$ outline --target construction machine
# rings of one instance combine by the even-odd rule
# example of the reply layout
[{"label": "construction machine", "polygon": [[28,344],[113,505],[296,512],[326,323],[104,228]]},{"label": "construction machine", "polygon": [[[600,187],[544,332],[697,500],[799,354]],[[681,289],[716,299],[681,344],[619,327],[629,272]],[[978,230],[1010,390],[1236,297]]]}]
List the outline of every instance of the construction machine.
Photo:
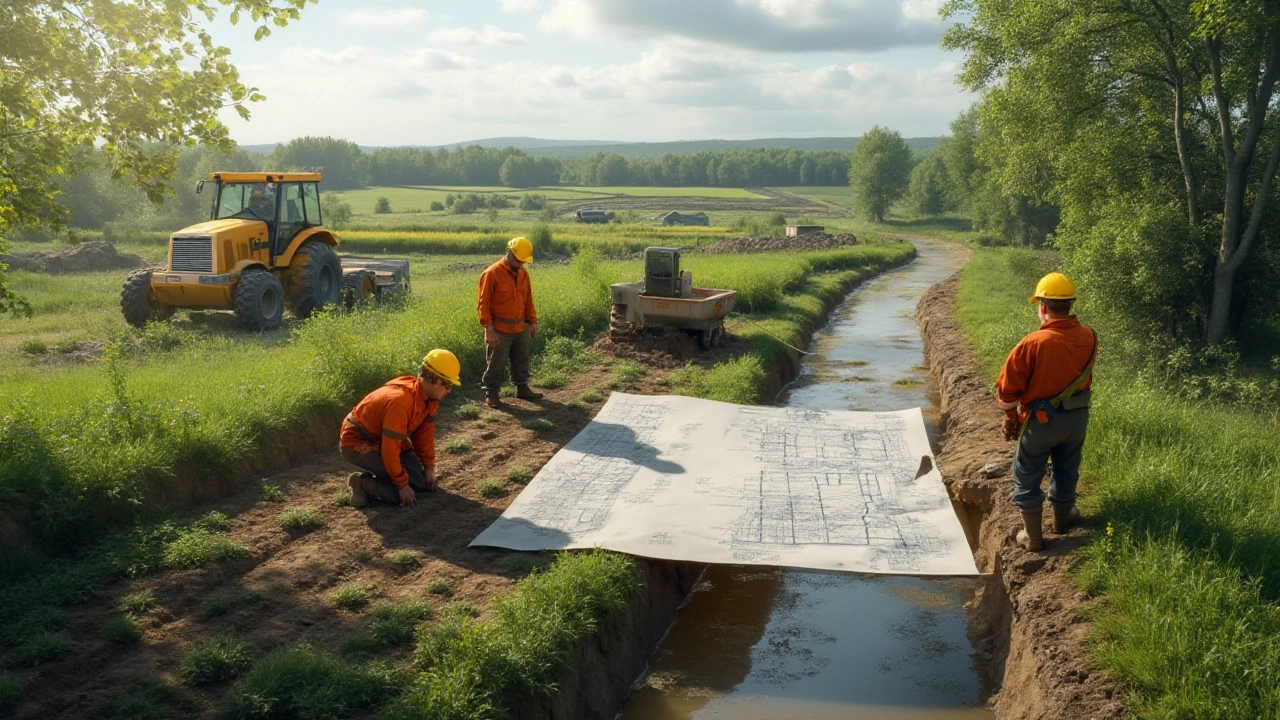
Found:
[{"label": "construction machine", "polygon": [[320,172],[217,172],[197,184],[197,194],[213,185],[210,219],[171,234],[168,259],[165,268],[139,270],[128,276],[121,293],[121,308],[126,322],[137,327],[169,317],[176,308],[233,310],[242,328],[258,331],[274,329],[280,324],[286,304],[300,320],[343,298],[345,288],[349,299],[360,300],[408,290],[408,260],[341,258],[336,253],[339,237],[322,225],[319,190]]}]

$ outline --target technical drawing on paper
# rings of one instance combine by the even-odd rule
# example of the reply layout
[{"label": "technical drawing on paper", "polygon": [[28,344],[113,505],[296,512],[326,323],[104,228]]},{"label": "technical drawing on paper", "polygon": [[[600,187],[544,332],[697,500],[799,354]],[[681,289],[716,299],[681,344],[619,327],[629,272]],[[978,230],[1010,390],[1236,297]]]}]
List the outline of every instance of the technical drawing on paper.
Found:
[{"label": "technical drawing on paper", "polygon": [[919,410],[870,413],[742,406],[677,396],[637,396],[615,393],[593,421],[553,457],[500,518],[471,544],[527,550],[602,547],[649,557],[695,561],[759,564],[900,574],[977,574],[966,540],[936,470],[917,477],[923,455],[932,459]]}]

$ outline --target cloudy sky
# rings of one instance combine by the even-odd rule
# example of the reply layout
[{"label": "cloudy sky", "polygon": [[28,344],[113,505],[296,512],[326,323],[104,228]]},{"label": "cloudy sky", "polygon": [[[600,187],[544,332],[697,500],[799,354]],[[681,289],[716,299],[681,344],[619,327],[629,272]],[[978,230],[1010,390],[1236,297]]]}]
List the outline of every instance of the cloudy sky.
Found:
[{"label": "cloudy sky", "polygon": [[973,100],[953,82],[962,57],[937,48],[944,27],[937,13],[940,0],[470,0],[463,2],[424,0],[323,0],[305,9],[301,20],[255,44],[248,24],[233,27],[221,20],[211,28],[216,41],[228,46],[246,84],[257,86],[269,99],[251,106],[253,118],[246,123],[229,111],[224,118],[239,143],[271,143],[305,135],[331,135],[367,145],[437,145],[495,136],[527,136],[568,140],[657,141],[775,137],[857,136],[878,123],[910,137],[944,135],[949,122]]}]

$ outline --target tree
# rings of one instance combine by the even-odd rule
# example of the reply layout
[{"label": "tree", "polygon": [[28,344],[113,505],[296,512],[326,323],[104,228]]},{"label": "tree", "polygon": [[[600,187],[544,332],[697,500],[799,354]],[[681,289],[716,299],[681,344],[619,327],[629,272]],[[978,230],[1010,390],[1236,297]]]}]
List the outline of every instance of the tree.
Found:
[{"label": "tree", "polygon": [[919,213],[929,216],[940,215],[948,209],[948,191],[950,183],[943,158],[939,152],[933,152],[924,158],[911,172],[908,193],[911,203]]},{"label": "tree", "polygon": [[328,190],[344,190],[360,188],[368,184],[370,160],[355,142],[325,137],[304,137],[292,139],[287,145],[278,145],[272,153],[267,163],[270,170],[322,170],[322,185]]},{"label": "tree", "polygon": [[391,206],[388,197],[380,197],[376,200],[373,212],[376,214],[387,214],[392,212]]},{"label": "tree", "polygon": [[342,200],[338,193],[323,193],[321,200],[321,207],[322,219],[330,228],[341,229],[352,217],[352,209],[350,205]]},{"label": "tree", "polygon": [[882,222],[892,204],[902,197],[907,188],[912,165],[911,152],[899,132],[888,130],[877,125],[860,138],[854,149],[849,172],[849,183],[854,189],[854,201],[862,212],[875,221]]},{"label": "tree", "polygon": [[[1138,304],[1125,308],[1130,315],[1168,316],[1171,311],[1198,317],[1196,333],[1212,344],[1228,339],[1250,306],[1275,302],[1275,294],[1243,293],[1239,280],[1252,271],[1249,261],[1263,236],[1280,156],[1280,117],[1275,84],[1280,77],[1280,7],[1272,0],[952,0],[943,8],[946,17],[967,19],[949,30],[943,45],[969,51],[961,78],[968,88],[983,93],[980,112],[983,131],[999,144],[1008,159],[1001,186],[1061,204],[1064,215],[1058,241],[1083,276],[1118,294],[1135,291],[1127,285],[1146,283]],[[1115,266],[1119,261],[1135,263],[1127,269]],[[1182,220],[1173,224],[1170,206]]]},{"label": "tree", "polygon": [[[247,119],[247,103],[263,99],[256,89],[242,84],[225,48],[215,45],[210,35],[197,24],[198,18],[211,19],[219,5],[229,8],[232,23],[246,15],[257,25],[257,39],[270,35],[270,26],[282,26],[299,17],[306,0],[6,0],[0,16],[0,201],[0,253],[6,228],[16,225],[57,227],[65,222],[66,211],[55,202],[60,178],[78,168],[77,148],[98,147],[113,178],[127,177],[158,202],[177,169],[177,148],[202,143],[228,149],[233,146],[217,112],[230,106]],[[4,272],[0,267],[0,314],[14,307],[14,297],[6,287]]]}]

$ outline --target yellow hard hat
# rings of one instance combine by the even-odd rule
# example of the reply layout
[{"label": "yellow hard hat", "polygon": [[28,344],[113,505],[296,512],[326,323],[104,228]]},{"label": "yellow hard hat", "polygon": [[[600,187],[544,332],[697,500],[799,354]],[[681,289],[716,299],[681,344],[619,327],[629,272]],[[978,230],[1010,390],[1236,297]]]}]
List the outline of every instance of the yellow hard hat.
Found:
[{"label": "yellow hard hat", "polygon": [[514,255],[516,259],[523,263],[531,263],[533,260],[533,248],[531,242],[523,236],[519,236],[510,240],[507,245],[508,250]]},{"label": "yellow hard hat", "polygon": [[455,355],[449,350],[436,348],[430,351],[425,355],[422,361],[422,367],[434,375],[451,383],[456,386],[460,386],[460,363]]},{"label": "yellow hard hat", "polygon": [[1076,300],[1076,294],[1074,285],[1066,275],[1056,272],[1045,275],[1038,283],[1034,294],[1027,300],[1033,304],[1040,299],[1057,300]]}]

